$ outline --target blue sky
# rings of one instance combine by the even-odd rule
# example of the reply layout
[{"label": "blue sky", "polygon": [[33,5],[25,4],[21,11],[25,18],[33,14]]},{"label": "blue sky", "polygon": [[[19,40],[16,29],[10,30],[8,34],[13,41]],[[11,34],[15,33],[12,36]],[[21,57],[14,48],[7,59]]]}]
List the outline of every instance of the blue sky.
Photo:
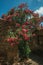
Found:
[{"label": "blue sky", "polygon": [[[37,12],[42,15],[43,13],[42,14],[43,6],[43,0],[0,0],[0,18],[2,14],[6,14],[11,8],[16,7],[20,4],[23,3],[27,3],[28,4],[28,8],[36,12]],[[41,14],[40,12],[41,9]]]}]

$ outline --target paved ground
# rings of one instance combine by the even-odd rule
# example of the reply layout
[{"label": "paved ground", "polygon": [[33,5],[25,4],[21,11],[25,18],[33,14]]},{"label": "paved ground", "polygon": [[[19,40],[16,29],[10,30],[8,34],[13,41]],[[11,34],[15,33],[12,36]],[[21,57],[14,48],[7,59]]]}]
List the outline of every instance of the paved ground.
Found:
[{"label": "paved ground", "polygon": [[[6,65],[7,64],[8,65],[43,65],[43,57],[43,53],[40,52],[39,54],[39,51],[37,55],[37,52],[33,52],[35,53],[31,53],[28,60],[25,60],[21,62],[17,62],[18,60],[16,59],[14,60],[15,62],[16,63],[10,64],[9,63],[3,64],[0,63],[0,65]],[[42,55],[40,55],[41,53]],[[12,60],[11,61],[12,63]]]},{"label": "paved ground", "polygon": [[43,65],[43,58],[40,57],[34,54],[31,54],[29,59],[25,62],[15,63],[12,65]]},{"label": "paved ground", "polygon": [[38,56],[34,54],[31,54],[30,57],[33,62],[38,63],[33,65],[43,65],[43,58]]}]

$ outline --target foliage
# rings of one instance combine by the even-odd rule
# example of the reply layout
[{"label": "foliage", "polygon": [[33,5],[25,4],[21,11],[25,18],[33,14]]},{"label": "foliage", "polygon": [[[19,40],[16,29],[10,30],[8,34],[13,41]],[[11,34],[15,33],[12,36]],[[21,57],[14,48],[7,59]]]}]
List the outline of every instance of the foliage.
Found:
[{"label": "foliage", "polygon": [[[26,4],[22,4],[20,6],[19,5],[17,9],[15,9],[14,8],[10,10],[6,16],[5,14],[2,15],[2,19],[6,22],[3,22],[1,29],[2,32],[1,32],[1,37],[4,37],[5,36],[5,39],[3,40],[4,41],[4,45],[6,43],[9,44],[11,47],[15,47],[15,45],[18,45],[20,51],[22,52],[22,55],[23,55],[23,52],[27,56],[29,51],[30,52],[30,48],[29,48],[29,45],[31,44],[31,41],[32,39],[30,39],[32,36],[35,36],[35,34],[32,35],[32,33],[34,30],[37,30],[38,25],[41,21],[43,21],[43,16],[42,17],[39,17],[39,14],[37,14],[32,11],[30,9],[28,9]],[[2,31],[2,29],[4,30]],[[4,34],[4,33],[6,33]],[[0,38],[0,39],[2,39]],[[20,50],[20,49],[22,49]],[[27,50],[27,49],[29,49]],[[22,51],[21,50],[22,50]],[[26,54],[27,54],[27,55]]]}]

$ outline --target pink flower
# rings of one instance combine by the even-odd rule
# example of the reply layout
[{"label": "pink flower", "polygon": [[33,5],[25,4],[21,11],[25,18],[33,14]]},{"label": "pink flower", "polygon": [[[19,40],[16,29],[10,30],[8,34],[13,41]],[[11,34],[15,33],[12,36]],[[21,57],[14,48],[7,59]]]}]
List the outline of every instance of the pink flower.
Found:
[{"label": "pink flower", "polygon": [[14,38],[9,38],[8,37],[7,42],[12,43],[10,42],[14,42]]},{"label": "pink flower", "polygon": [[7,42],[11,43],[10,37],[9,39],[8,37]]},{"label": "pink flower", "polygon": [[30,38],[27,34],[23,34],[23,36],[24,40],[28,41]]},{"label": "pink flower", "polygon": [[27,34],[23,34],[23,37],[27,37]]},{"label": "pink flower", "polygon": [[34,12],[28,9],[27,9],[23,11],[26,13],[32,13]]},{"label": "pink flower", "polygon": [[23,24],[27,25],[29,24],[29,23],[28,21]]},{"label": "pink flower", "polygon": [[20,43],[17,41],[16,44],[17,45]]},{"label": "pink flower", "polygon": [[18,23],[16,23],[16,27],[20,27],[20,24]]},{"label": "pink flower", "polygon": [[27,5],[23,3],[24,4],[22,4],[19,6],[17,7],[22,8],[26,6]]},{"label": "pink flower", "polygon": [[22,25],[22,29],[24,29],[26,26],[27,25]]},{"label": "pink flower", "polygon": [[28,31],[28,29],[22,29],[22,32],[27,33]]},{"label": "pink flower", "polygon": [[29,37],[24,37],[24,40],[27,41],[31,38]]},{"label": "pink flower", "polygon": [[13,43],[10,44],[12,48],[13,47],[16,45]]}]

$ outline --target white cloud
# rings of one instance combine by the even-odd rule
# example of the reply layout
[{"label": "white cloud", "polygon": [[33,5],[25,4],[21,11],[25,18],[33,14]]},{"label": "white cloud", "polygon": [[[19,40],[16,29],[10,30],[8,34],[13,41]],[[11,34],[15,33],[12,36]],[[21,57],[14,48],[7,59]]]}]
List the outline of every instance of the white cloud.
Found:
[{"label": "white cloud", "polygon": [[35,11],[34,12],[34,13],[38,13],[40,17],[42,14],[43,16],[43,7],[41,7]]}]

